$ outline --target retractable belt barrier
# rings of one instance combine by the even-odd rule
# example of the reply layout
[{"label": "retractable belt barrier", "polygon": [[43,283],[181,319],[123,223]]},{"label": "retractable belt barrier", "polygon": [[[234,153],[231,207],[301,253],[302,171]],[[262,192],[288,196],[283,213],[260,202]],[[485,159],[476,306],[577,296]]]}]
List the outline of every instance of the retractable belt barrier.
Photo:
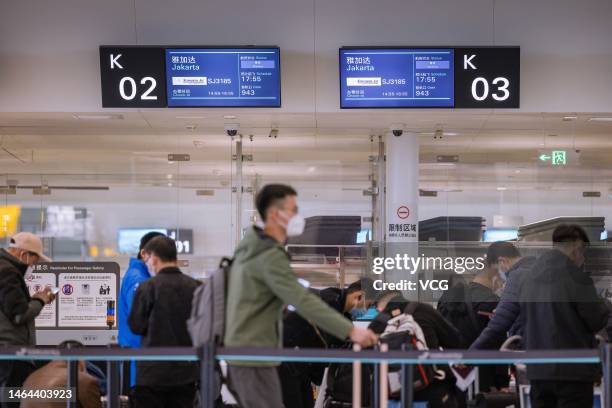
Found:
[{"label": "retractable belt barrier", "polygon": [[[42,348],[29,348],[9,346],[0,347],[0,361],[64,360],[68,361],[68,387],[73,389],[77,396],[76,365],[79,360],[98,361],[108,361],[108,408],[118,408],[120,403],[119,396],[119,361],[173,361],[200,362],[201,376],[200,386],[201,400],[205,408],[214,407],[214,400],[216,396],[214,392],[215,360],[236,361],[245,361],[339,363],[368,364],[383,365],[383,371],[388,364],[402,365],[403,378],[412,373],[410,366],[416,364],[463,364],[470,365],[501,364],[567,364],[602,363],[604,376],[605,408],[612,408],[611,368],[612,344],[606,344],[599,349],[557,350],[544,350],[519,352],[505,351],[475,351],[467,350],[429,351],[365,350],[358,351],[326,349],[287,349],[244,347],[223,347],[215,349],[213,345],[207,345],[200,349],[183,347],[153,348],[144,348],[140,349],[93,347],[66,349]],[[412,407],[412,390],[402,390],[402,407]],[[403,387],[411,387],[412,381],[402,380]],[[77,407],[76,399],[67,403],[67,407]],[[379,407],[377,400],[373,407]]]}]

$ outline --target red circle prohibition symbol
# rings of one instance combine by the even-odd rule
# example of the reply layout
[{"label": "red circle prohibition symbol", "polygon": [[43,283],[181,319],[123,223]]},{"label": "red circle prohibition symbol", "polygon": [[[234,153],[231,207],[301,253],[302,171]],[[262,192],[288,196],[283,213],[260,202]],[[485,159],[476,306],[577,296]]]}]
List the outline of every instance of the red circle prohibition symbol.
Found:
[{"label": "red circle prohibition symbol", "polygon": [[400,206],[397,210],[397,216],[401,219],[405,219],[409,217],[410,212],[408,207],[404,206]]}]

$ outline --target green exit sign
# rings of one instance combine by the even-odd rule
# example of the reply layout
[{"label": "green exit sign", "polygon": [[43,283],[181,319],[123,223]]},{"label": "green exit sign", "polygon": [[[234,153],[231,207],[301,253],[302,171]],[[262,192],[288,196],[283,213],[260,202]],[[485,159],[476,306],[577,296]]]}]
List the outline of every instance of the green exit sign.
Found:
[{"label": "green exit sign", "polygon": [[544,153],[539,156],[539,160],[546,163],[550,162],[554,166],[562,166],[567,165],[567,152],[564,150],[553,150],[548,154]]}]

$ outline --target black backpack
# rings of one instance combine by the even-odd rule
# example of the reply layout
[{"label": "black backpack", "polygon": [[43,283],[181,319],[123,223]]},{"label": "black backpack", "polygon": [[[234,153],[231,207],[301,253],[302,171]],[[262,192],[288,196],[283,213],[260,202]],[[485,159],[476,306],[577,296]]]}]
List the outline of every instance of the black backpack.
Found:
[{"label": "black backpack", "polygon": [[469,286],[462,282],[454,286],[448,291],[443,296],[438,303],[437,308],[438,312],[452,324],[461,334],[462,348],[468,348],[471,344],[479,335],[481,331],[480,325],[476,316],[469,291]]}]

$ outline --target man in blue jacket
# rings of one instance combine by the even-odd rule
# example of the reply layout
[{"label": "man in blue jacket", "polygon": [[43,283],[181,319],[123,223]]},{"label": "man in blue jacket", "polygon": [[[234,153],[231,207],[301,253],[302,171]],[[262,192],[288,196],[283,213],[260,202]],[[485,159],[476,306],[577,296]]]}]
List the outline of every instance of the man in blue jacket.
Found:
[{"label": "man in blue jacket", "polygon": [[[151,278],[150,274],[145,263],[146,261],[143,249],[149,241],[158,236],[164,236],[159,232],[150,232],[142,236],[139,247],[139,252],[136,258],[130,258],[129,267],[121,281],[120,292],[118,302],[118,342],[121,347],[139,348],[141,344],[141,336],[134,334],[131,330],[128,324],[128,319],[136,290],[141,283]],[[130,367],[130,387],[135,386],[136,373],[135,362],[132,361]]]},{"label": "man in blue jacket", "polygon": [[515,246],[508,242],[495,242],[490,246],[487,256],[487,262],[498,269],[500,276],[506,281],[500,300],[488,325],[470,347],[470,349],[499,349],[509,335],[522,335],[522,326],[519,318],[520,312],[519,295],[518,290],[521,276],[528,274],[536,261],[536,257],[523,257]]}]

